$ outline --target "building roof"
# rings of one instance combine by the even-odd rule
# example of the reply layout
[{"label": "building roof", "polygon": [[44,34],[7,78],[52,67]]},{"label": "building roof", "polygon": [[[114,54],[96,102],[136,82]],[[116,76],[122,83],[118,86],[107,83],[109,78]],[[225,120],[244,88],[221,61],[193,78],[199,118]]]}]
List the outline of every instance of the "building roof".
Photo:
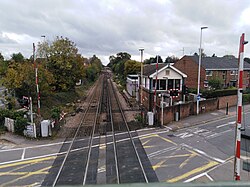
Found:
[{"label": "building roof", "polygon": [[[156,72],[156,63],[152,63],[154,64],[148,64],[143,66],[143,75],[145,76],[149,76],[154,73]],[[159,70],[168,65],[167,63],[158,63],[158,70]]]},{"label": "building roof", "polygon": [[[234,69],[232,70],[238,69],[238,58],[233,57],[229,56],[231,57],[202,57],[201,64],[201,66],[207,70],[229,70]],[[193,55],[195,56],[186,56],[193,59],[192,60],[198,64],[199,62],[199,56]],[[244,70],[250,70],[250,64],[246,62],[244,64]]]},{"label": "building roof", "polygon": [[[153,64],[145,65],[143,69],[143,74],[144,76],[148,76],[152,77],[155,76],[156,72],[156,65],[155,63]],[[165,69],[168,68],[169,68],[173,70],[179,74],[183,77],[187,77],[187,75],[183,73],[179,70],[171,65],[170,65],[166,63],[159,63],[158,66],[158,72],[160,72]]]}]

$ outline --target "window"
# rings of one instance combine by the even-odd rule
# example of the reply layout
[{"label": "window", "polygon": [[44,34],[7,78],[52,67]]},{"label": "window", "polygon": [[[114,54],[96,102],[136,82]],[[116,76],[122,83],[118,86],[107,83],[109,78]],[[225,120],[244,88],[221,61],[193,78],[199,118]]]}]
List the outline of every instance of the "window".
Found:
[{"label": "window", "polygon": [[[158,80],[157,81],[157,86],[156,90],[166,90],[166,80],[164,79],[160,79]],[[154,78],[153,83],[153,88],[154,90],[156,85],[156,81]]]},{"label": "window", "polygon": [[173,79],[168,79],[168,90],[171,89],[173,89]]},{"label": "window", "polygon": [[230,75],[238,75],[238,71],[236,70],[231,70],[230,73]]},{"label": "window", "polygon": [[175,89],[180,89],[180,79],[176,79],[175,82]]},{"label": "window", "polygon": [[211,70],[207,70],[206,72],[206,76],[212,76],[212,72],[213,73]]},{"label": "window", "polygon": [[161,83],[159,83],[160,87],[160,90],[166,90],[166,80],[162,79],[158,81]]},{"label": "window", "polygon": [[166,70],[165,73],[165,75],[170,75],[170,70]]}]

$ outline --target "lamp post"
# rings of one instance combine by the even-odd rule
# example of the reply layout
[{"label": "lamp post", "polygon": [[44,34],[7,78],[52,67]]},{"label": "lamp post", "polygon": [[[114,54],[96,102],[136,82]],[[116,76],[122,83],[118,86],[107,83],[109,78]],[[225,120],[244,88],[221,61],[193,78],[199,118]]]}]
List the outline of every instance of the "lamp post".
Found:
[{"label": "lamp post", "polygon": [[199,108],[200,92],[200,76],[201,62],[202,48],[201,50],[202,38],[202,31],[203,29],[207,29],[209,27],[201,27],[200,40],[199,56],[198,72],[198,79],[197,94],[197,116],[199,113]]},{"label": "lamp post", "polygon": [[143,88],[142,90],[143,86],[142,84],[143,78],[143,53],[144,49],[142,48],[139,49],[141,56],[141,69],[140,84],[140,101],[141,109],[141,113],[142,125],[144,123],[143,116],[143,102],[142,100],[143,98],[142,94],[143,90],[142,92]]},{"label": "lamp post", "polygon": [[141,108],[143,104],[142,101],[142,97],[143,99],[142,93],[143,83],[142,85],[143,77],[143,53],[144,49],[142,48],[139,49],[139,50],[141,54],[141,71],[140,84],[140,88],[141,88],[140,92],[141,90],[140,95],[140,100]]}]

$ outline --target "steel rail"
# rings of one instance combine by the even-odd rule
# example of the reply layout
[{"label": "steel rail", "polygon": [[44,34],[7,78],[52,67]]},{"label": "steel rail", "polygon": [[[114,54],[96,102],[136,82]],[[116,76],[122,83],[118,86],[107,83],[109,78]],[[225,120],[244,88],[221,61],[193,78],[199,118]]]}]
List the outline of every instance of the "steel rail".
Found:
[{"label": "steel rail", "polygon": [[[64,166],[70,152],[73,144],[76,139],[78,133],[81,126],[82,126],[83,122],[83,121],[85,118],[88,112],[92,102],[95,95],[96,94],[92,94],[92,95],[87,108],[82,116],[80,123],[78,127],[79,128],[77,128],[72,141],[71,142],[68,150],[65,156],[61,165],[54,181],[52,185],[52,187],[55,187]],[[95,88],[96,89],[97,89],[96,85]]]},{"label": "steel rail", "polygon": [[124,120],[126,127],[126,128],[128,132],[129,137],[132,143],[136,156],[141,168],[144,178],[146,183],[149,183],[146,173],[141,160],[136,148],[134,141],[132,137],[127,123],[126,118],[122,110],[121,104],[120,103],[118,99],[118,97],[115,91],[112,81],[109,82],[111,82],[111,86],[115,96],[115,98],[118,104],[120,112],[121,112],[123,120]]},{"label": "steel rail", "polygon": [[101,91],[102,89],[98,102],[98,106],[96,112],[94,123],[92,130],[92,131],[89,144],[88,155],[87,157],[85,171],[83,181],[83,185],[87,184],[86,183],[88,170],[90,159],[92,148],[94,136],[97,122],[97,119],[100,113],[101,104],[102,102],[103,86],[103,78],[102,81],[102,86]]},{"label": "steel rail", "polygon": [[110,116],[110,120],[112,131],[113,142],[114,156],[115,161],[117,180],[117,184],[120,184],[120,178],[118,165],[117,150],[116,148],[117,146],[115,135],[114,124],[113,122],[112,109],[110,95],[108,90],[107,88],[108,96],[109,112]]}]

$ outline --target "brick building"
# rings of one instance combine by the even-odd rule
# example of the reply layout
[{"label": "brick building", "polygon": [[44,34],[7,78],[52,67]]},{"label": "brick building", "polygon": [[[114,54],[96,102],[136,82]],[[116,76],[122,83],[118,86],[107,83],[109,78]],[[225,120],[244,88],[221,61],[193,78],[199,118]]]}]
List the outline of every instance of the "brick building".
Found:
[{"label": "brick building", "polygon": [[[187,76],[179,70],[176,68],[168,64],[164,63],[159,63],[158,66],[158,73],[157,75],[156,68],[156,64],[145,65],[143,69],[143,80],[142,84],[143,88],[142,95],[142,102],[145,107],[148,111],[152,111],[154,106],[154,98],[156,95],[157,102],[155,103],[159,105],[160,100],[159,95],[160,94],[164,94],[167,96],[164,98],[164,102],[168,104],[166,105],[171,105],[175,102],[181,101],[182,99],[182,91],[184,80]],[[174,92],[175,92],[176,96],[174,96],[170,95]],[[157,83],[156,80],[156,76],[157,78]],[[139,93],[140,95],[140,90]]]},{"label": "brick building", "polygon": [[[211,79],[216,78],[220,78],[223,82],[222,87],[237,86],[238,72],[238,59],[234,57],[230,56],[226,57],[202,57],[201,63],[200,80],[200,87],[201,89],[208,88],[208,81]],[[185,85],[190,88],[197,88],[198,78],[198,65],[199,59],[198,61],[199,56],[194,55],[196,56],[185,56],[183,57],[173,65],[173,66],[181,71],[187,75],[187,77],[185,80]],[[244,67],[243,80],[244,88],[249,87],[250,87],[250,75],[249,77],[250,69],[250,64],[246,62],[244,63]]]}]

